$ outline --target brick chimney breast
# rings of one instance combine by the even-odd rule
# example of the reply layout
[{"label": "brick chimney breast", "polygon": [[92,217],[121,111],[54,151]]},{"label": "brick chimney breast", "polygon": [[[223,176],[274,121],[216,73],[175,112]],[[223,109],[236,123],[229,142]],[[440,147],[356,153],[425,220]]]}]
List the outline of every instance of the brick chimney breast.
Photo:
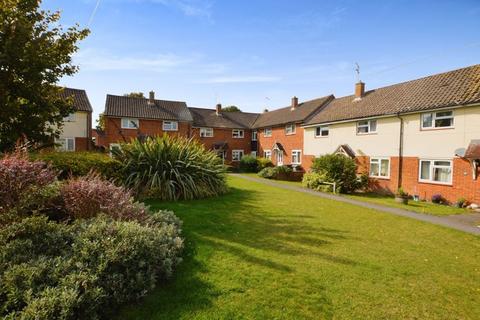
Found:
[{"label": "brick chimney breast", "polygon": [[359,82],[355,84],[355,99],[357,100],[363,98],[365,94],[365,83],[360,81]]},{"label": "brick chimney breast", "polygon": [[219,115],[220,115],[222,109],[222,105],[220,103],[216,105],[216,114]]},{"label": "brick chimney breast", "polygon": [[155,93],[153,90],[149,92],[149,98],[148,103],[149,105],[153,105],[154,103],[155,97]]},{"label": "brick chimney breast", "polygon": [[295,95],[293,98],[292,96],[291,103],[291,110],[295,110],[298,106],[298,99]]}]

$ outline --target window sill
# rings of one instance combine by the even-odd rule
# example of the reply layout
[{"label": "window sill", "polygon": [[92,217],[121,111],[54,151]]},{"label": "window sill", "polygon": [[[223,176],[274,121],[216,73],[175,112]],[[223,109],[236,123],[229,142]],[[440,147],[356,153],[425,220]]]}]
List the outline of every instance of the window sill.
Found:
[{"label": "window sill", "polygon": [[244,137],[231,137],[234,139],[244,139]]},{"label": "window sill", "polygon": [[137,130],[140,128],[127,128],[121,127],[122,130]]},{"label": "window sill", "polygon": [[293,133],[285,133],[286,136],[294,135],[297,133],[295,132]]},{"label": "window sill", "polygon": [[364,136],[375,135],[379,134],[377,132],[374,132],[370,133],[358,133],[355,135],[360,136]]},{"label": "window sill", "polygon": [[428,184],[444,186],[451,187],[453,186],[453,183],[436,182],[434,181],[424,181],[420,180],[417,182],[424,184]]},{"label": "window sill", "polygon": [[177,130],[166,129],[162,129],[163,131],[168,132],[178,132],[178,128]]},{"label": "window sill", "polygon": [[455,127],[440,127],[438,128],[420,128],[420,131],[429,131],[446,130],[455,129]]},{"label": "window sill", "polygon": [[379,180],[389,180],[391,179],[390,176],[386,177],[374,176],[369,176],[369,178]]},{"label": "window sill", "polygon": [[330,136],[314,136],[315,139],[322,139],[327,138]]}]

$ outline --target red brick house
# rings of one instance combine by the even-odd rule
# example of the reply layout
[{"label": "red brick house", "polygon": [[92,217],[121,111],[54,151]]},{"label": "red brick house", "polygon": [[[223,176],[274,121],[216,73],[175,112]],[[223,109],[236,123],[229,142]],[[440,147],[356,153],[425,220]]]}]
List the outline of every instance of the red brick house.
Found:
[{"label": "red brick house", "polygon": [[191,137],[191,129],[193,120],[185,102],[160,100],[155,99],[154,92],[151,91],[148,99],[144,98],[136,98],[124,96],[107,95],[104,114],[104,142],[107,149],[119,143],[124,143],[136,138],[141,139],[151,136],[159,136],[165,133],[171,135],[179,135],[187,137]]},{"label": "red brick house", "polygon": [[299,103],[297,97],[293,97],[290,106],[272,111],[261,113],[251,128],[257,133],[259,156],[269,158],[276,165],[293,165],[295,166],[310,167],[311,157],[306,157],[303,151],[303,141],[304,135],[302,126],[305,120],[320,110],[326,104],[333,99],[333,95]]},{"label": "red brick house", "polygon": [[258,117],[257,113],[235,112],[222,112],[221,104],[217,104],[216,109],[193,108],[189,108],[193,118],[192,131],[192,136],[204,144],[206,148],[213,150],[227,163],[236,165],[244,155],[252,154],[256,156],[257,148],[256,135],[252,135],[251,127]]}]

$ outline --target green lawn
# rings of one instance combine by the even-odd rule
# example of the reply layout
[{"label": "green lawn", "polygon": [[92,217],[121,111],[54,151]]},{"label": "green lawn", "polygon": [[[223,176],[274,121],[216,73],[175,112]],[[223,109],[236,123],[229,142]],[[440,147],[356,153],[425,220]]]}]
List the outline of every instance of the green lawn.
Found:
[{"label": "green lawn", "polygon": [[[470,212],[468,210],[451,206],[436,204],[429,202],[422,201],[420,202],[416,202],[411,199],[407,205],[396,203],[393,197],[374,193],[358,193],[351,195],[341,195],[352,199],[394,207],[425,214],[436,215],[440,216],[447,215],[465,214]],[[301,182],[297,182],[276,180],[272,180],[274,182],[302,187]],[[242,175],[258,178],[260,178],[256,173],[245,173]]]},{"label": "green lawn", "polygon": [[454,230],[317,197],[231,177],[229,181],[232,188],[230,193],[220,198],[166,204],[151,202],[154,207],[172,209],[183,219],[187,249],[185,259],[174,278],[136,305],[121,310],[121,319],[480,319],[480,238]]}]

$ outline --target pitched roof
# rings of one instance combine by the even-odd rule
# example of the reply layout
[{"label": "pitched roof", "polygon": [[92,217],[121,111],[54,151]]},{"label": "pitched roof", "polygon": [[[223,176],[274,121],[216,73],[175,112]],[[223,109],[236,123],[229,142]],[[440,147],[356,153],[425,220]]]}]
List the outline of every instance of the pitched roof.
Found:
[{"label": "pitched roof", "polygon": [[333,95],[327,96],[304,102],[300,103],[296,109],[292,110],[290,106],[283,108],[267,112],[260,114],[260,115],[253,125],[253,128],[257,128],[268,127],[277,125],[281,125],[293,122],[302,122],[326,103],[332,99],[333,99]]},{"label": "pitched roof", "polygon": [[355,101],[354,95],[334,99],[325,107],[306,121],[306,125],[324,123],[362,118],[420,111],[480,102],[480,64],[431,76],[368,91],[362,99]]},{"label": "pitched roof", "polygon": [[193,117],[193,125],[196,127],[206,127],[229,128],[244,128],[246,129],[251,128],[254,122],[259,115],[257,113],[235,112],[222,112],[218,115],[216,114],[216,110],[211,109],[197,108],[189,108],[190,111]]},{"label": "pitched roof", "polygon": [[154,104],[150,105],[147,98],[136,98],[123,96],[107,95],[104,116],[123,117],[144,118],[153,119],[172,120],[189,122],[193,120],[185,102],[160,100],[154,100]]},{"label": "pitched roof", "polygon": [[73,98],[73,106],[76,111],[80,111],[93,112],[93,110],[88,98],[85,90],[69,88],[63,88],[63,89],[60,95],[61,98],[64,99],[71,97]]}]

